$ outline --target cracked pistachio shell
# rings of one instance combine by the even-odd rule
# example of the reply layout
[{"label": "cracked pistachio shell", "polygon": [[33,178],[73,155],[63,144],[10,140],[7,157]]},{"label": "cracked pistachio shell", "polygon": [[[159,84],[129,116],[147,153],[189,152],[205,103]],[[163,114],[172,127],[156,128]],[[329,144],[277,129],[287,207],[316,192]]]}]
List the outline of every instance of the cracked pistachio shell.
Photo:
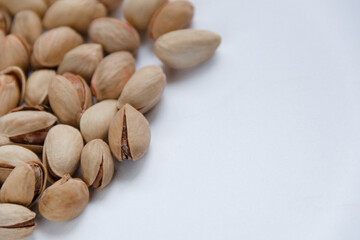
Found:
[{"label": "cracked pistachio shell", "polygon": [[76,128],[66,125],[61,124],[57,125],[50,130],[45,140],[43,154],[43,162],[46,169],[48,173],[48,179],[51,183],[59,179],[66,174],[72,175],[76,170],[78,166],[80,160],[81,152],[83,148],[83,140],[80,132]]},{"label": "cracked pistachio shell", "polygon": [[40,17],[34,12],[30,10],[26,10],[18,12],[15,16],[11,29],[11,32],[21,37],[32,47],[37,38],[41,35],[43,31],[42,24]]},{"label": "cracked pistachio shell", "polygon": [[148,149],[150,144],[151,134],[149,124],[145,117],[138,111],[134,108],[128,104],[120,109],[113,119],[110,125],[109,130],[109,142],[111,151],[118,160],[121,161],[129,159],[136,160],[140,159],[144,155]]},{"label": "cracked pistachio shell", "polygon": [[174,2],[169,2],[163,5],[153,16],[149,25],[148,32],[151,38],[156,39],[162,35],[169,32],[185,28],[190,24],[193,18],[194,14],[194,8],[193,4],[188,1],[172,1]]},{"label": "cracked pistachio shell", "polygon": [[62,75],[55,75],[50,82],[48,92],[49,101],[52,109],[57,117],[58,117],[61,123],[70,125],[75,127],[79,127],[79,123],[82,115],[88,107],[89,108],[92,104],[92,98],[90,89],[83,78],[77,75],[74,75],[70,73],[66,73]]},{"label": "cracked pistachio shell", "polygon": [[50,6],[45,15],[43,21],[45,28],[50,29],[62,26],[67,26],[71,27],[79,32],[86,33],[90,24],[95,18],[104,17],[107,15],[107,11],[104,5],[96,0],[60,0],[62,1],[57,1]]},{"label": "cracked pistachio shell", "polygon": [[65,54],[74,48],[83,43],[83,37],[74,30],[69,27],[59,27],[48,31],[44,33],[35,41],[31,58],[31,63],[34,68],[50,68],[58,66],[64,58]]},{"label": "cracked pistachio shell", "polygon": [[80,128],[82,135],[86,142],[88,142],[94,139],[101,139],[107,142],[108,136],[108,132],[110,123],[112,119],[118,110],[116,106],[117,100],[104,100],[92,106],[85,111],[81,118],[80,123]]},{"label": "cracked pistachio shell", "polygon": [[4,34],[5,34],[9,33],[11,26],[11,17],[9,13],[3,8],[0,7],[0,33],[2,30]]},{"label": "cracked pistachio shell", "polygon": [[26,78],[23,72],[20,68],[15,66],[10,66],[12,67],[8,67],[2,71],[0,71],[0,117],[4,115],[17,106],[20,105],[23,100],[26,86]]},{"label": "cracked pistachio shell", "polygon": [[0,194],[0,199],[2,203],[12,203],[27,206],[25,207],[30,207],[36,203],[45,189],[47,176],[46,175],[46,171],[44,167],[41,162],[37,161],[31,161],[21,164],[14,168],[14,169],[7,178],[5,182],[3,183]]},{"label": "cracked pistachio shell", "polygon": [[108,185],[111,181],[113,176],[114,171],[114,167],[113,158],[111,154],[109,146],[103,140],[99,139],[95,139],[86,144],[82,152],[81,157],[81,169],[82,175],[84,180],[87,185],[97,189],[101,189]]},{"label": "cracked pistachio shell", "polygon": [[121,4],[123,0],[99,0],[100,2],[104,4],[109,11],[113,11],[114,10]]},{"label": "cracked pistachio shell", "polygon": [[99,44],[94,44],[90,43],[88,44],[83,44],[73,49],[66,54],[58,69],[58,74],[62,74],[66,72],[70,72],[82,76],[89,83],[98,65],[104,57],[103,52],[102,46]]},{"label": "cracked pistachio shell", "polygon": [[19,239],[24,238],[28,236],[36,229],[36,225],[35,220],[36,214],[27,208],[23,206],[14,204],[2,203],[0,205],[0,239]]},{"label": "cracked pistachio shell", "polygon": [[138,34],[136,30],[130,25],[118,19],[106,17],[107,18],[99,18],[94,20],[91,24],[89,30],[89,37],[93,42],[101,44],[106,52],[111,53],[119,51],[123,51],[136,52],[139,47],[140,43],[140,39]]},{"label": "cracked pistachio shell", "polygon": [[156,105],[159,101],[162,95],[166,85],[166,77],[161,67],[155,66],[146,66],[135,72],[125,86],[118,100],[117,105],[119,109],[128,103],[142,113],[144,113],[148,111]]},{"label": "cracked pistachio shell", "polygon": [[23,10],[31,10],[35,12],[41,17],[43,16],[47,9],[47,5],[46,0],[0,0],[0,6],[2,6],[9,10],[12,15],[14,15],[19,12]]},{"label": "cracked pistachio shell", "polygon": [[21,68],[22,70],[27,71],[29,66],[29,60],[30,56],[29,47],[25,40],[23,40],[20,36],[13,34],[12,34],[5,36],[5,37],[0,43],[0,50],[1,54],[0,61],[0,71],[3,70],[8,67],[13,66],[17,66]]},{"label": "cracked pistachio shell", "polygon": [[32,73],[28,79],[26,85],[25,98],[25,102],[29,105],[47,105],[48,103],[48,90],[49,84],[52,78],[56,76],[56,72],[53,70],[49,70],[43,69],[45,70],[39,70]]},{"label": "cracked pistachio shell", "polygon": [[184,69],[193,67],[200,64],[204,62],[214,55],[215,52],[221,42],[221,37],[217,34],[210,31],[204,30],[186,29],[184,30],[179,30],[168,33],[161,36],[155,43],[154,49],[155,53],[162,62],[169,67],[176,69]]},{"label": "cracked pistachio shell", "polygon": [[68,173],[60,179],[51,186],[46,189],[43,194],[40,200],[39,207],[40,214],[47,219],[51,221],[57,222],[61,222],[68,221],[80,215],[86,207],[88,203],[89,199],[89,191],[87,185],[80,179],[72,179]]}]

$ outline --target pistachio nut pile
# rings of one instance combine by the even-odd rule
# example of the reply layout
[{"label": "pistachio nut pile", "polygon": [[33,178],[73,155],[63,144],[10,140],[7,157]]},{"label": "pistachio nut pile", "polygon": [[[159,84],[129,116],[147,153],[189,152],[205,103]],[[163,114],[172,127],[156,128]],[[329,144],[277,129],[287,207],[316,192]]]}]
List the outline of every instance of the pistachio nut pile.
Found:
[{"label": "pistachio nut pile", "polygon": [[[213,55],[220,44],[221,36],[208,30],[186,29],[194,17],[194,5],[188,1],[148,0],[126,0],[123,5],[124,21],[109,16],[123,1],[116,0],[0,0],[0,195],[0,239],[19,239],[30,235],[36,228],[36,213],[30,209],[37,205],[41,215],[48,220],[58,222],[69,221],[82,213],[89,202],[89,188],[100,190],[110,184],[115,170],[114,161],[137,160],[145,155],[150,145],[151,133],[149,123],[144,115],[160,101],[167,81],[162,67],[154,65],[136,69],[136,55],[141,43],[139,32],[147,31],[150,38],[154,40],[154,53],[163,63],[165,68],[184,69],[196,66],[206,61]],[[81,173],[81,178],[74,178],[77,172]]]}]

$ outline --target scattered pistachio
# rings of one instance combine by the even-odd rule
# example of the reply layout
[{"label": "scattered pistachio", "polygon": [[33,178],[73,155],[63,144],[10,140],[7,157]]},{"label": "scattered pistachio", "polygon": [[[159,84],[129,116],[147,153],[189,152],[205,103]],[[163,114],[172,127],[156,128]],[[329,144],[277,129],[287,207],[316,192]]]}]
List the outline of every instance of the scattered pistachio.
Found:
[{"label": "scattered pistachio", "polygon": [[[41,35],[43,31],[42,24],[40,17],[34,12],[30,10],[24,10],[19,12],[15,15],[11,31],[14,34],[16,34],[21,37],[32,47],[37,38]],[[31,29],[30,31],[28,30]]]},{"label": "scattered pistachio", "polygon": [[56,77],[56,72],[53,70],[49,70],[43,69],[45,70],[39,70],[32,73],[28,79],[26,85],[25,98],[25,102],[29,105],[48,105],[48,92],[49,84],[52,78]]}]

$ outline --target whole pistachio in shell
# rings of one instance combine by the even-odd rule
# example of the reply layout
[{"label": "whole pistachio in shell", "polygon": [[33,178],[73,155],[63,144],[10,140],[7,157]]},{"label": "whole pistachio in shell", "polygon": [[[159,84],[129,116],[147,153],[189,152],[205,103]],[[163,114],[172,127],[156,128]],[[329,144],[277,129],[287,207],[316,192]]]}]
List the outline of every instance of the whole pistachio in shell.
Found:
[{"label": "whole pistachio in shell", "polygon": [[91,89],[94,96],[100,101],[106,99],[117,99],[120,95],[126,83],[130,78],[135,71],[136,65],[135,60],[132,55],[128,52],[116,52],[109,55],[102,60],[98,66],[95,72],[91,81]]},{"label": "whole pistachio in shell", "polygon": [[118,110],[116,104],[117,104],[117,100],[106,100],[99,102],[87,109],[82,116],[80,122],[80,128],[82,135],[86,142],[88,142],[94,139],[101,139],[107,142],[108,136],[108,132],[110,123],[112,119]]},{"label": "whole pistachio in shell", "polygon": [[25,102],[29,105],[47,105],[48,103],[48,92],[49,84],[52,78],[56,77],[56,72],[53,70],[49,70],[46,69],[42,70],[34,71],[30,76],[27,81],[26,85],[25,98]]},{"label": "whole pistachio in shell", "polygon": [[106,6],[109,11],[113,11],[114,10],[121,4],[123,0],[98,0]]},{"label": "whole pistachio in shell", "polygon": [[23,206],[14,204],[2,203],[0,205],[0,239],[20,239],[24,238],[28,236],[35,230],[37,226],[35,220],[36,214],[27,208]]},{"label": "whole pistachio in shell", "polygon": [[74,48],[83,43],[83,37],[74,30],[69,27],[59,27],[48,31],[44,33],[35,41],[31,58],[31,63],[34,68],[50,68],[58,66],[64,58],[65,54]]},{"label": "whole pistachio in shell", "polygon": [[83,44],[73,49],[66,54],[58,69],[58,74],[62,74],[66,72],[70,72],[82,76],[89,83],[98,65],[104,57],[103,52],[102,46],[99,44],[94,44],[90,43],[88,44]]},{"label": "whole pistachio in shell", "polygon": [[138,111],[134,108],[128,104],[120,109],[113,119],[110,125],[109,130],[109,142],[111,151],[118,160],[121,161],[131,159],[135,161],[141,158],[145,154],[148,149],[150,143],[151,135],[149,124],[145,117]]},{"label": "whole pistachio in shell", "polygon": [[89,199],[89,191],[87,185],[80,179],[72,179],[68,173],[59,180],[45,190],[40,200],[39,207],[40,214],[47,219],[51,221],[57,222],[61,222],[68,221],[80,215],[86,207],[88,203]]},{"label": "whole pistachio in shell", "polygon": [[11,26],[11,17],[10,15],[4,8],[0,7],[0,33],[2,30],[4,34],[5,34],[9,33]]},{"label": "whole pistachio in shell", "polygon": [[47,9],[47,5],[46,0],[0,0],[0,6],[3,6],[9,10],[12,15],[14,15],[19,12],[23,10],[32,10],[37,13],[41,18]]},{"label": "whole pistachio in shell", "polygon": [[89,30],[89,37],[93,42],[101,44],[106,52],[111,53],[119,51],[123,51],[136,52],[139,47],[140,43],[140,38],[136,30],[130,25],[118,19],[106,17],[107,18],[99,18],[94,20],[91,24]]},{"label": "whole pistachio in shell", "polygon": [[25,40],[23,40],[20,36],[13,34],[9,35],[7,35],[0,43],[0,50],[1,54],[0,61],[0,71],[3,70],[8,67],[13,66],[17,66],[19,67],[26,72],[28,70],[29,64],[29,60],[30,56],[29,47]]},{"label": "whole pistachio in shell", "polygon": [[66,125],[61,124],[52,128],[49,132],[47,136],[44,144],[43,157],[43,162],[46,169],[48,173],[48,179],[51,183],[59,179],[66,174],[72,175],[76,170],[78,166],[80,160],[81,152],[83,148],[83,140],[80,132],[76,128]]},{"label": "whole pistachio in shell", "polygon": [[19,12],[15,15],[13,23],[11,28],[11,32],[21,37],[32,47],[34,43],[37,38],[41,35],[43,31],[42,24],[40,17],[34,11],[28,10],[24,10]]},{"label": "whole pistachio in shell", "polygon": [[95,139],[86,144],[82,152],[81,157],[81,169],[82,175],[84,180],[87,185],[97,189],[102,189],[110,183],[113,176],[114,171],[114,167],[113,158],[111,154],[109,146],[103,140],[99,139]]},{"label": "whole pistachio in shell", "polygon": [[145,113],[155,106],[159,101],[162,95],[166,85],[166,77],[161,67],[155,66],[147,66],[135,72],[135,73],[126,84],[118,100],[117,105],[119,109],[128,103],[142,113]]}]

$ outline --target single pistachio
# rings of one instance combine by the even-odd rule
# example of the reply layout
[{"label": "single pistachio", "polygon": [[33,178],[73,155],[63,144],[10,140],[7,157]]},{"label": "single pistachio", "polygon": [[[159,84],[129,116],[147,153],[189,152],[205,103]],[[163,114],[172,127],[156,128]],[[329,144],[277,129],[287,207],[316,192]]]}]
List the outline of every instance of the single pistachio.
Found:
[{"label": "single pistachio", "polygon": [[2,70],[8,67],[13,66],[17,66],[19,67],[26,72],[28,70],[29,64],[29,55],[30,57],[29,47],[25,40],[23,40],[20,36],[13,34],[9,35],[8,35],[1,41],[0,46],[1,57],[0,60],[0,70]]},{"label": "single pistachio", "polygon": [[97,189],[101,189],[108,185],[111,181],[113,176],[114,170],[114,161],[112,156],[110,150],[109,146],[103,140],[99,139],[95,139],[86,144],[82,152],[81,157],[81,169],[82,175],[84,180],[87,185]]},{"label": "single pistachio", "polygon": [[74,30],[68,27],[60,27],[48,31],[44,33],[35,41],[31,58],[31,63],[34,68],[50,68],[58,66],[61,62],[66,53],[79,45],[83,43],[83,38]]},{"label": "single pistachio", "polygon": [[66,54],[58,69],[58,74],[62,74],[66,72],[70,72],[81,76],[89,83],[98,65],[104,57],[102,46],[99,44],[93,44],[83,44],[73,49]]},{"label": "single pistachio", "polygon": [[0,6],[2,6],[9,10],[12,15],[14,15],[19,12],[23,10],[31,10],[35,12],[36,12],[41,18],[47,9],[47,5],[46,0],[0,0]]},{"label": "single pistachio", "polygon": [[51,79],[49,86],[48,94],[50,105],[55,114],[59,119],[61,123],[67,124],[76,127],[78,127],[82,115],[88,107],[89,108],[92,104],[92,98],[90,89],[83,78],[77,75],[74,75],[70,73],[66,73],[62,75],[57,75]]},{"label": "single pistachio", "polygon": [[17,13],[14,18],[13,24],[11,28],[11,33],[16,34],[24,39],[32,47],[37,38],[41,35],[43,31],[42,24],[40,17],[34,12],[30,10],[24,10]]},{"label": "single pistachio", "polygon": [[0,239],[19,239],[24,238],[28,236],[35,230],[37,226],[35,220],[36,214],[27,208],[23,206],[14,204],[2,203],[0,205]]},{"label": "single pistachio", "polygon": [[148,148],[150,143],[151,135],[149,124],[145,117],[138,111],[130,105],[126,104],[125,106],[120,109],[118,113],[114,117],[109,128],[109,140],[110,148],[115,157],[120,161],[131,159],[135,161],[139,159],[144,155]]},{"label": "single pistachio", "polygon": [[68,173],[59,180],[45,190],[40,200],[39,207],[40,214],[47,219],[51,221],[57,222],[61,222],[68,221],[79,216],[83,212],[87,205],[89,200],[89,191],[87,185],[80,179],[73,179]]},{"label": "single pistachio", "polygon": [[45,70],[39,70],[32,73],[28,79],[26,85],[25,98],[25,102],[29,105],[48,105],[48,90],[49,84],[52,78],[56,77],[56,72],[53,70],[49,70],[43,69]]},{"label": "single pistachio", "polygon": [[0,32],[3,31],[5,35],[6,34],[9,33],[11,26],[11,17],[9,13],[5,9],[0,7]]},{"label": "single pistachio", "polygon": [[80,132],[76,128],[66,125],[61,124],[52,128],[49,132],[44,144],[43,159],[42,159],[45,167],[48,173],[48,179],[51,183],[61,178],[63,175],[68,174],[72,175],[76,170],[78,166],[80,160],[81,152],[83,148],[83,140]]},{"label": "single pistachio", "polygon": [[155,53],[162,62],[169,67],[176,69],[181,69],[190,68],[200,64],[204,62],[214,55],[215,52],[221,42],[221,37],[217,34],[210,31],[190,29],[184,30],[179,30],[168,33],[161,36],[155,43],[155,48],[154,46]]},{"label": "single pistachio", "polygon": [[133,57],[129,52],[116,52],[109,55],[102,60],[99,64],[92,78],[91,83],[91,89],[94,96],[100,101],[106,99],[117,99],[120,95],[127,81],[128,81],[135,71],[136,67],[135,59]]},{"label": "single pistachio", "polygon": [[140,39],[138,34],[136,30],[130,25],[120,20],[115,18],[108,18],[99,18],[94,20],[91,24],[89,30],[89,37],[93,42],[98,43],[102,45],[105,51],[110,53],[118,51],[123,51],[136,52],[139,47],[140,43]]},{"label": "single pistachio", "polygon": [[108,132],[110,123],[112,119],[118,110],[116,106],[117,100],[104,100],[92,106],[85,111],[81,118],[80,123],[80,129],[83,137],[86,142],[88,142],[94,139],[101,139],[107,142],[108,136]]},{"label": "single pistachio", "polygon": [[142,113],[145,113],[155,106],[160,100],[166,85],[166,77],[161,67],[155,66],[147,66],[135,72],[135,73],[126,84],[118,100],[117,105],[118,109],[119,109],[128,103]]},{"label": "single pistachio", "polygon": [[0,117],[7,113],[18,105],[20,105],[23,100],[26,86],[26,78],[22,70],[18,67],[12,66],[14,67],[8,67],[2,71],[0,71],[0,103],[1,101],[0,110]]},{"label": "single pistachio", "polygon": [[113,11],[114,10],[121,4],[123,0],[98,0],[106,6],[109,11]]},{"label": "single pistachio", "polygon": [[148,31],[151,38],[156,39],[162,35],[166,33],[185,28],[190,24],[193,18],[194,14],[194,8],[193,4],[188,1],[172,1],[174,2],[169,2],[163,5],[153,16],[149,25]]},{"label": "single pistachio", "polygon": [[104,17],[107,15],[107,11],[104,5],[95,0],[60,0],[62,1],[57,1],[52,5],[50,6],[45,15],[43,21],[45,28],[50,29],[62,26],[67,26],[71,27],[80,32],[86,33],[91,22],[94,18]]}]

